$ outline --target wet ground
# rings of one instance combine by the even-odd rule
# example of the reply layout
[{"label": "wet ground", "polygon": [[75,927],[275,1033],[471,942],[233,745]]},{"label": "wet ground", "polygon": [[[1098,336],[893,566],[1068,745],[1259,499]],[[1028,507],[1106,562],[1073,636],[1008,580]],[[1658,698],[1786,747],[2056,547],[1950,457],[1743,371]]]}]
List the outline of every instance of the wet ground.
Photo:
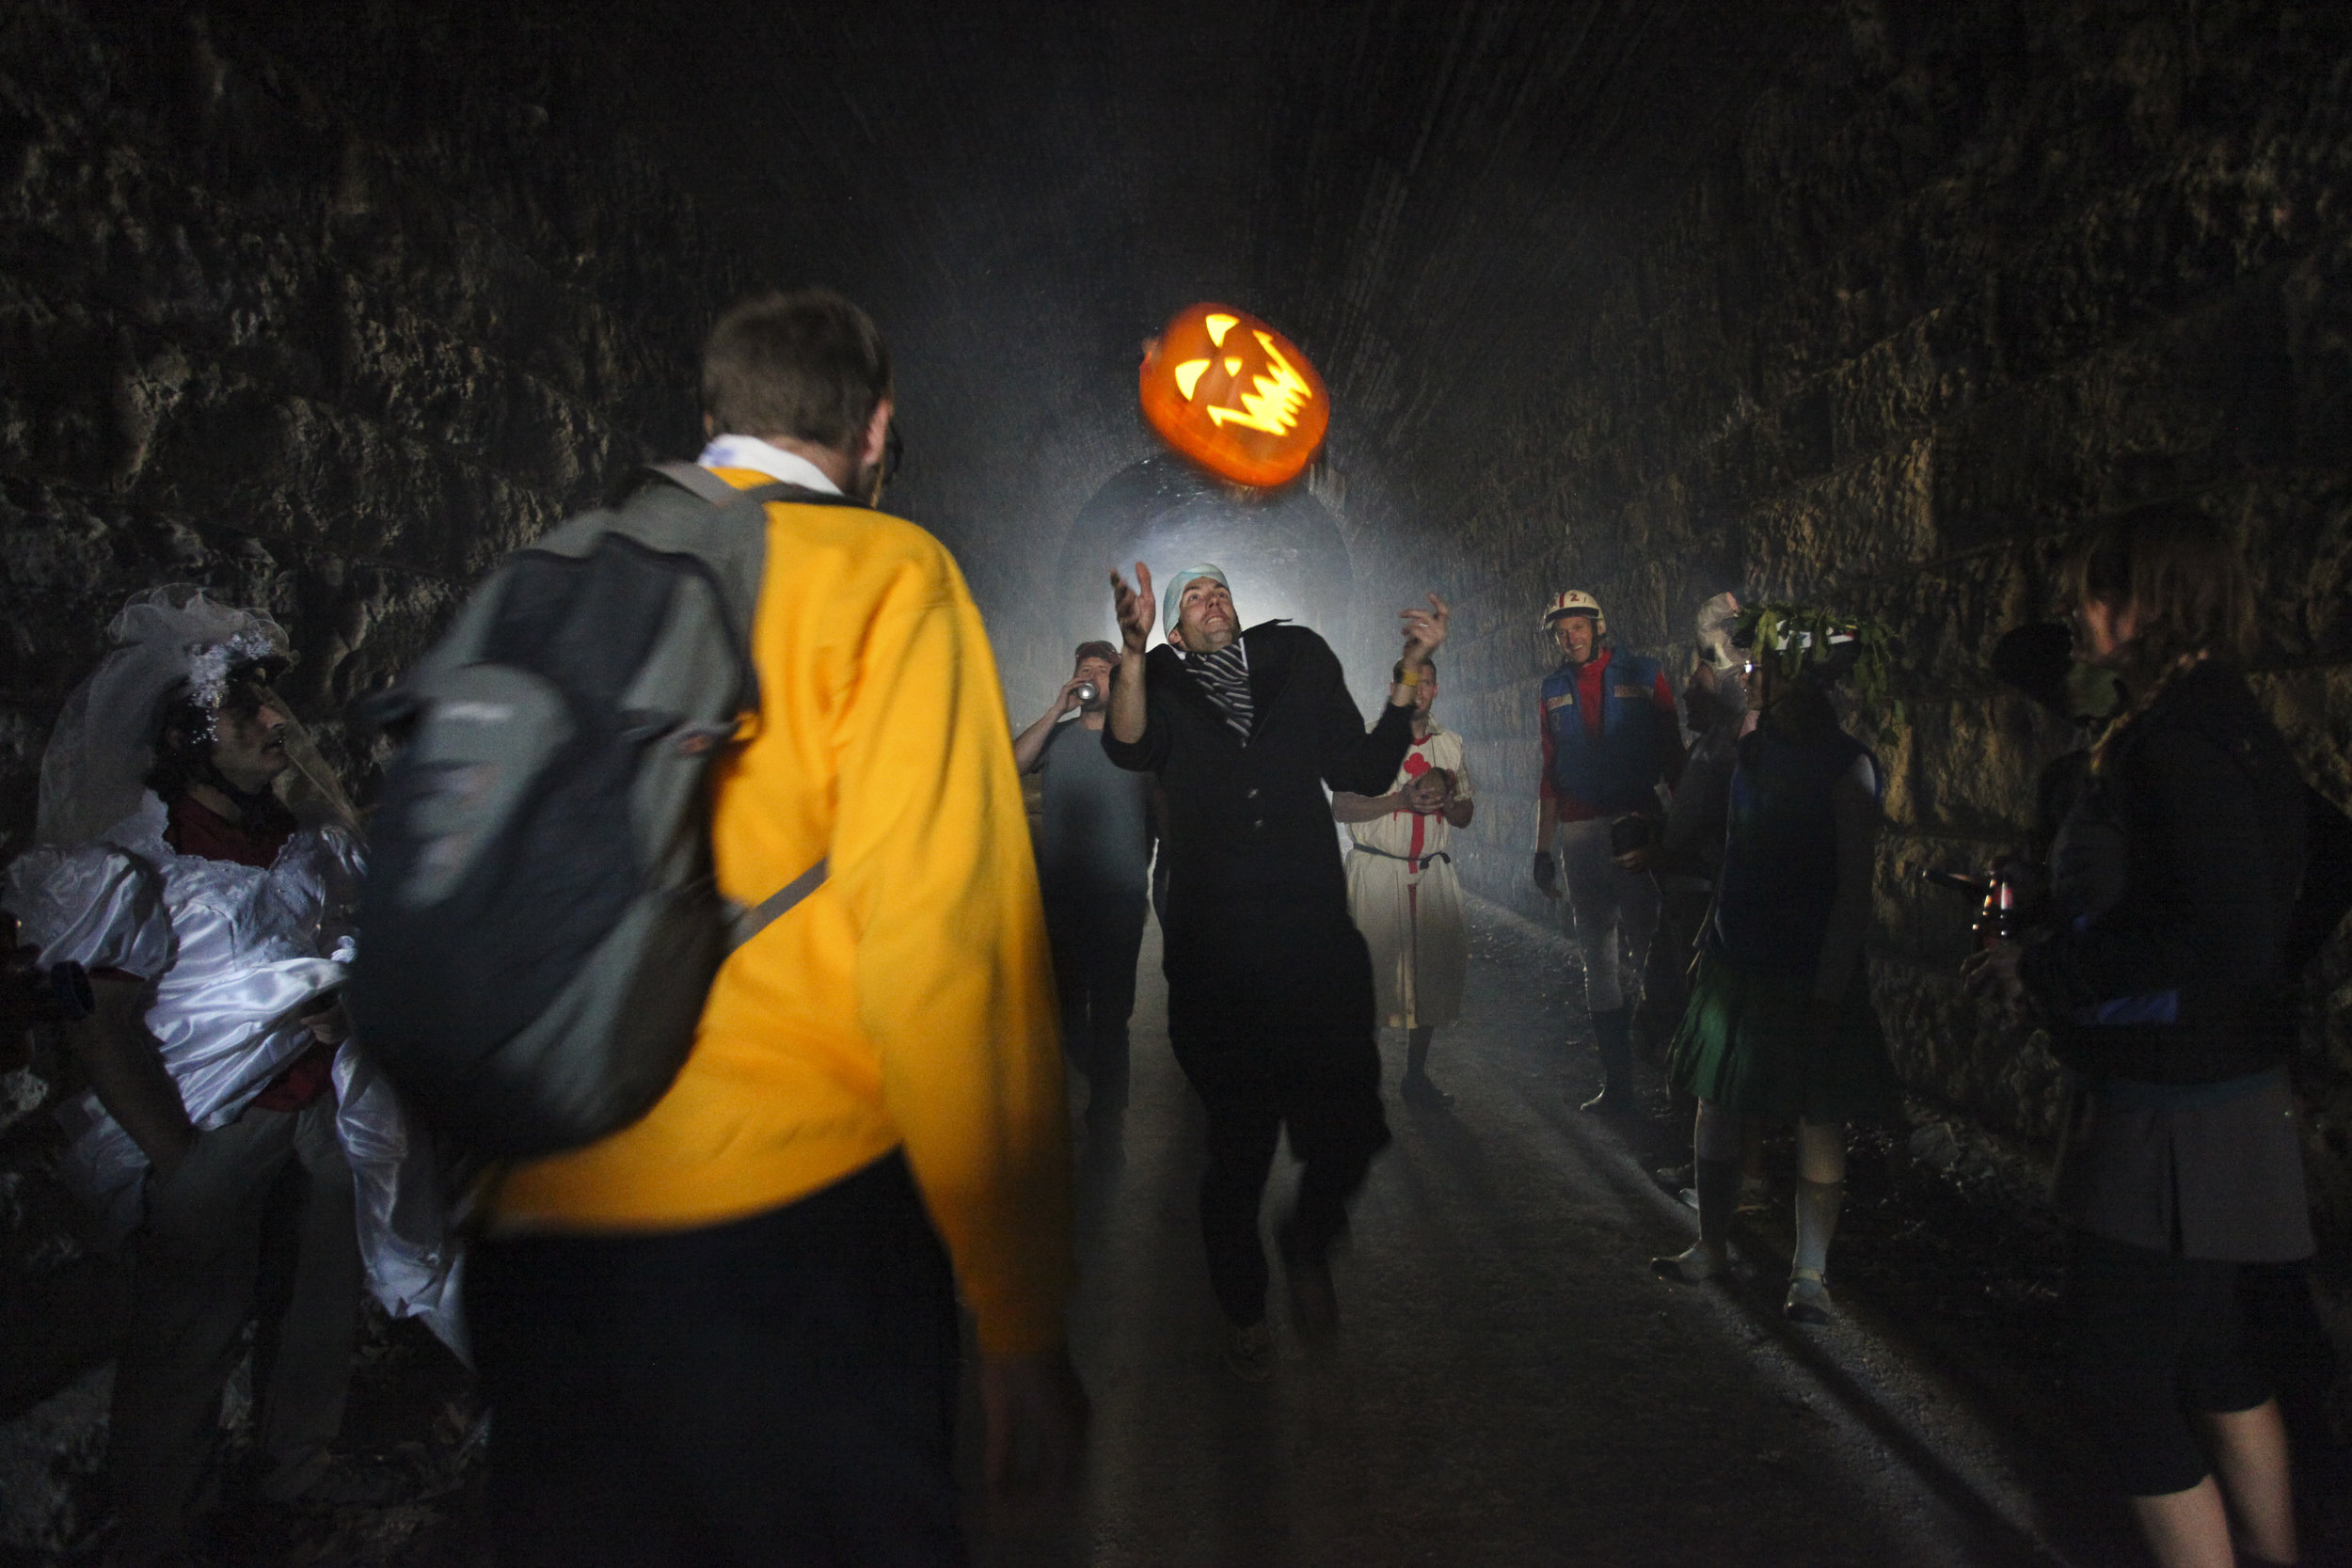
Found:
[{"label": "wet ground", "polygon": [[[1829,1328],[1794,1328],[1777,1314],[1788,1238],[1782,1201],[1748,1212],[1744,1245],[1760,1269],[1747,1286],[1684,1288],[1652,1275],[1647,1258],[1686,1244],[1695,1219],[1670,1192],[1688,1137],[1655,1089],[1648,1116],[1604,1121],[1573,1109],[1592,1085],[1590,1050],[1569,1047],[1581,983],[1557,935],[1479,905],[1466,1016],[1439,1037],[1432,1071],[1457,1098],[1444,1112],[1391,1105],[1396,1142],[1375,1165],[1335,1270],[1344,1321],[1335,1340],[1307,1349],[1289,1332],[1278,1276],[1274,1307],[1281,1361],[1270,1383],[1247,1385],[1225,1370],[1194,1217],[1199,1116],[1166,1047],[1154,935],[1147,938],[1125,1165],[1087,1171],[1081,1197],[1082,1289],[1073,1314],[1076,1354],[1095,1404],[1088,1482],[1072,1509],[1053,1521],[976,1521],[985,1563],[1101,1568],[1385,1568],[1391,1564],[1867,1568],[2145,1561],[2069,1429],[2057,1376],[2058,1234],[2034,1209],[2026,1173],[1977,1148],[1907,1127],[1857,1132],[1849,1207],[1831,1270],[1845,1316]],[[481,1564],[476,1416],[466,1376],[429,1338],[404,1325],[373,1336],[349,1421],[354,1485],[389,1492],[386,1501],[225,1514],[215,1560],[244,1566],[377,1564],[421,1568]],[[2327,1429],[2325,1348],[2274,1335],[2300,1435],[2309,1562],[2352,1564],[2352,1466]],[[1773,1191],[1786,1194],[1790,1154],[1777,1142],[1765,1150]],[[1284,1161],[1266,1207],[1270,1227],[1291,1179]]]}]

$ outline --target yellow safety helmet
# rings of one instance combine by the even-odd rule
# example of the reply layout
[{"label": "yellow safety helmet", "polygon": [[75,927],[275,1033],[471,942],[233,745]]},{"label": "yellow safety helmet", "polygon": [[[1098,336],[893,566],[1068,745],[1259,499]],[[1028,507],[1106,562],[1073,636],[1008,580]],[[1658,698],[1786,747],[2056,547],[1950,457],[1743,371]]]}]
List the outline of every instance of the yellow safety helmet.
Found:
[{"label": "yellow safety helmet", "polygon": [[1594,618],[1597,627],[1605,623],[1597,600],[1591,594],[1580,590],[1567,590],[1555,594],[1550,601],[1543,619],[1544,629],[1549,630],[1563,617],[1573,614],[1588,614]]}]

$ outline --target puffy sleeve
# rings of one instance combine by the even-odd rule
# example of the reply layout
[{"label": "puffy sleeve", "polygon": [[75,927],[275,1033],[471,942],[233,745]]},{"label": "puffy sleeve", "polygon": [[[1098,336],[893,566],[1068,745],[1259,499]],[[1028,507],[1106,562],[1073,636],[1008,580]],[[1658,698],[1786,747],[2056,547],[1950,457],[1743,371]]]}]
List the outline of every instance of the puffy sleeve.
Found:
[{"label": "puffy sleeve", "polygon": [[40,847],[28,850],[9,866],[1,904],[21,922],[24,940],[40,948],[42,965],[74,961],[90,970],[118,970],[149,981],[160,977],[172,962],[172,932],[158,873],[135,857],[112,846],[87,845],[66,848]]}]

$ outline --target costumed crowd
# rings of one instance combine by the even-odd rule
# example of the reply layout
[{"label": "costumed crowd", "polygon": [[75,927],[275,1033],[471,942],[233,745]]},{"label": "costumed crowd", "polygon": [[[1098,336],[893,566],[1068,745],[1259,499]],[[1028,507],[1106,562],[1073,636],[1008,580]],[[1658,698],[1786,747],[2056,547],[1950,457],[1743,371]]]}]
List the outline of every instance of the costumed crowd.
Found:
[{"label": "costumed crowd", "polygon": [[[889,351],[855,305],[814,290],[747,300],[718,322],[703,357],[707,448],[502,567],[376,718],[399,750],[366,826],[278,689],[291,648],[270,617],[182,584],[135,595],[49,738],[36,842],[8,867],[5,903],[45,965],[87,969],[95,1005],[68,1036],[85,1089],[63,1105],[69,1180],[134,1265],[110,1423],[116,1562],[199,1561],[217,1458],[220,1402],[258,1316],[251,1496],[286,1503],[358,1496],[334,1458],[364,1291],[469,1359],[492,1405],[486,1508],[504,1563],[955,1563],[965,1560],[954,1464],[962,1306],[974,1318],[989,1483],[1006,1496],[1067,1481],[1089,1415],[1065,1343],[1073,1182],[1123,1167],[1137,960],[1156,905],[1172,1053],[1202,1112],[1198,1220],[1231,1373],[1263,1383],[1281,1369],[1268,1311],[1275,1273],[1300,1338],[1340,1331],[1334,1250],[1390,1131],[1380,1036],[1395,1031],[1407,1115],[1454,1116],[1437,1037],[1463,1017],[1472,914],[1455,857],[1479,824],[1469,747],[1437,714],[1450,607],[1435,594],[1401,613],[1402,649],[1369,723],[1331,645],[1309,626],[1243,617],[1253,586],[1213,563],[1110,573],[1112,641],[1086,641],[1045,711],[1009,735],[987,632],[948,552],[879,506],[895,451]],[[2240,673],[2255,636],[2246,565],[2207,521],[2154,507],[2104,524],[2075,550],[2057,594],[2070,621],[2012,635],[1992,667],[2081,736],[2045,774],[2035,839],[1992,875],[2009,911],[1965,972],[1993,1006],[2049,1031],[2068,1085],[2055,1199],[2069,1234],[2075,1412],[2162,1563],[2296,1560],[2285,1428],[2238,1312],[2238,1269],[2307,1259],[2313,1246],[2288,1073],[2295,977],[2342,910],[2307,874],[2320,803]],[[1695,1240],[1652,1265],[1677,1287],[1753,1275],[1737,1233],[1768,1132],[1796,1139],[1787,1318],[1826,1324],[1851,1130],[1901,1111],[1867,963],[1897,653],[1878,624],[1831,606],[1708,598],[1680,654],[1626,647],[1595,593],[1566,589],[1540,612],[1557,667],[1534,672],[1534,890],[1559,906],[1598,1069],[1597,1119],[1640,1112],[1646,1058],[1691,1117]],[[1260,1211],[1283,1141],[1301,1169],[1268,1259]],[[463,914],[521,898],[545,916],[470,930]],[[429,963],[434,940],[473,944],[467,962]],[[1064,1069],[1085,1085],[1077,1148]]]}]

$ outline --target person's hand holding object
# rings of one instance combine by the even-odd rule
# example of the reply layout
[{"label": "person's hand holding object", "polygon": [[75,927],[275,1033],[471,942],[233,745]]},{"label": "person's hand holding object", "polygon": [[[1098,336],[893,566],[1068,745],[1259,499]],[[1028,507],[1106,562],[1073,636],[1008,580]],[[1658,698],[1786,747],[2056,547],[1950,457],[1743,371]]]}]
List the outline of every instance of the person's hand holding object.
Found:
[{"label": "person's hand holding object", "polygon": [[1999,942],[1972,955],[1962,963],[1962,978],[1973,993],[1994,1000],[2012,1018],[2022,1013],[2026,995],[2021,971],[2024,944],[2012,942]]}]

